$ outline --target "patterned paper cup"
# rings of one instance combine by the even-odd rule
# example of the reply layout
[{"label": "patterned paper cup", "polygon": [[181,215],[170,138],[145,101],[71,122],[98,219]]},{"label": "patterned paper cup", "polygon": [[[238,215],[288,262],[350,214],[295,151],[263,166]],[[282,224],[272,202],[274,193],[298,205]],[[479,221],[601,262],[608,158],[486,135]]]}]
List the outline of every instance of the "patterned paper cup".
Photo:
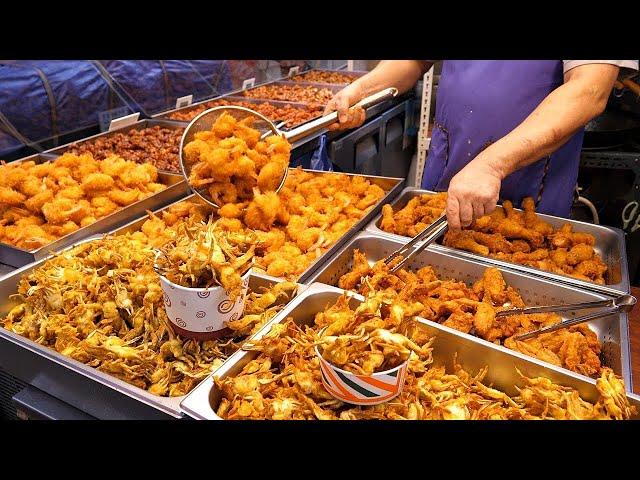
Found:
[{"label": "patterned paper cup", "polygon": [[387,402],[400,394],[404,386],[408,364],[408,360],[392,369],[367,375],[359,375],[340,369],[323,358],[317,345],[315,351],[319,359],[320,363],[322,381],[325,388],[332,396],[344,402],[357,405],[375,405]]},{"label": "patterned paper cup", "polygon": [[206,340],[223,337],[231,332],[225,326],[226,322],[238,319],[243,314],[251,269],[242,276],[243,288],[241,295],[233,303],[222,287],[202,288],[191,288],[178,285],[159,275],[163,292],[163,299],[167,315],[177,333],[186,338],[193,338],[199,340]]}]

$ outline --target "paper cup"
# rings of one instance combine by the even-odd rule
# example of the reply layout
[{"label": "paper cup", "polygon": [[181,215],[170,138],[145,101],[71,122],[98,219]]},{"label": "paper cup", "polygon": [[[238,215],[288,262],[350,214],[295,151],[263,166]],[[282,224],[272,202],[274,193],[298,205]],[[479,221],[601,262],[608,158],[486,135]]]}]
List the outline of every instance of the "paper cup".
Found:
[{"label": "paper cup", "polygon": [[346,403],[358,405],[375,405],[387,402],[400,394],[404,386],[408,364],[408,359],[398,366],[388,370],[367,375],[359,375],[340,369],[323,358],[317,345],[314,350],[319,359],[323,386],[334,397]]},{"label": "paper cup", "polygon": [[163,300],[167,315],[175,331],[180,335],[186,338],[193,338],[199,340],[207,340],[223,337],[231,332],[226,326],[226,322],[236,320],[243,314],[251,269],[242,276],[243,287],[241,295],[232,303],[224,289],[220,286],[208,288],[191,288],[178,285],[159,275],[163,292]]}]

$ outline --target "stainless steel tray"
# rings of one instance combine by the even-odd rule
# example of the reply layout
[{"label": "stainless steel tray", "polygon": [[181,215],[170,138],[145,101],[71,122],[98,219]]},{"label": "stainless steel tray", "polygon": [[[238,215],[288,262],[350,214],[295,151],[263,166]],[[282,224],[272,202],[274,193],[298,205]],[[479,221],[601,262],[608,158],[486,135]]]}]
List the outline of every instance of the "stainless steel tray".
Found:
[{"label": "stainless steel tray", "polygon": [[[60,156],[74,146],[82,144],[99,138],[111,136],[117,133],[125,133],[131,130],[140,130],[151,127],[158,126],[170,129],[184,129],[188,122],[162,119],[145,119],[112,131],[104,132],[56,147],[42,153],[46,155],[55,157],[53,158]],[[161,170],[159,172],[178,174],[178,173]]]},{"label": "stainless steel tray", "polygon": [[[332,246],[302,273],[297,280],[300,283],[307,283],[306,280],[346,243],[349,239],[358,233],[380,210],[383,204],[392,200],[402,188],[405,180],[400,178],[370,176],[344,173],[319,171],[304,169],[304,171],[311,172],[318,174],[328,174],[358,176],[362,176],[386,190],[387,194],[361,219],[355,224]],[[145,215],[129,223],[111,231],[110,233],[119,234],[133,232],[139,230],[148,217]],[[195,194],[179,200],[197,201],[203,204]],[[168,205],[155,211],[157,213],[171,206]]]},{"label": "stainless steel tray", "polygon": [[[181,198],[185,197],[190,191],[188,186],[182,175],[159,172],[158,181],[165,184],[167,188],[144,199],[122,208],[98,220],[94,223],[81,228],[42,247],[32,250],[26,250],[0,242],[0,263],[15,267],[20,267],[48,256],[51,252],[56,251],[73,244],[84,238],[96,234],[107,232],[143,214],[148,210],[152,210],[172,203]],[[48,160],[45,156],[41,156],[38,164]],[[20,161],[30,160],[30,156]]]},{"label": "stainless steel tray", "polygon": [[[436,336],[433,353],[434,365],[445,365],[450,372],[454,356],[465,369],[473,373],[488,365],[489,369],[484,382],[511,395],[517,395],[516,385],[523,385],[517,373],[516,368],[524,375],[530,377],[546,377],[556,383],[577,389],[582,398],[593,403],[597,401],[598,393],[593,379],[550,365],[506,348],[487,342],[477,342],[475,338],[427,320],[420,320],[431,335]],[[238,375],[247,363],[257,357],[259,352],[238,350],[223,365],[191,391],[181,403],[182,410],[188,415],[196,419],[221,420],[216,411],[222,396],[216,387],[212,377],[226,378]],[[314,282],[308,289],[293,300],[271,321],[252,337],[252,341],[263,337],[275,323],[280,323],[291,316],[297,324],[312,324],[315,314],[335,302],[344,290]],[[627,395],[632,405],[640,408],[640,396],[628,393]],[[355,294],[351,301],[353,307],[361,301],[362,297]]]},{"label": "stainless steel tray", "polygon": [[[183,397],[160,397],[59,353],[54,350],[36,343],[26,338],[0,327],[0,366],[22,380],[100,419],[134,419],[182,417],[179,405]],[[19,269],[8,276],[0,280],[0,317],[4,317],[15,304],[8,296],[16,293],[20,278],[43,264],[48,259],[44,259]],[[251,275],[249,284],[252,289],[276,284],[281,280],[261,275]],[[306,286],[300,284],[298,294],[305,290]]]},{"label": "stainless steel tray", "polygon": [[[592,301],[607,299],[606,295],[596,292],[584,290],[565,284],[556,282],[540,277],[531,277],[527,273],[497,266],[502,272],[506,282],[518,290],[526,303],[531,306]],[[352,269],[353,249],[358,249],[364,253],[371,264],[383,258],[405,243],[402,241],[370,232],[363,232],[354,238],[311,276],[305,283],[319,282],[336,286],[340,277]],[[604,365],[610,367],[623,378],[629,391],[633,389],[631,366],[631,359],[627,313],[621,313],[590,322],[590,326],[596,333],[602,345],[601,359]],[[453,278],[471,284],[480,278],[486,268],[494,266],[483,257],[465,258],[453,254],[451,249],[436,248],[429,246],[408,265],[408,269],[417,269],[430,264],[439,276],[446,278]],[[489,344],[491,343],[474,336],[464,334],[473,341]],[[590,313],[583,310],[564,317],[571,318],[576,315]]]},{"label": "stainless steel tray", "polygon": [[[173,122],[181,122],[183,125],[188,124],[188,121],[170,119],[169,116],[177,112],[185,112],[205,103],[223,100],[234,102],[244,102],[257,104],[258,103],[269,103],[275,106],[284,107],[288,105],[293,107],[305,109],[309,107],[308,103],[281,101],[279,100],[269,100],[246,97],[237,94],[235,95],[227,95],[192,104],[188,106],[166,112],[165,112],[158,117]],[[292,128],[282,127],[279,129],[286,132]],[[319,117],[315,117],[307,121],[314,119]],[[271,119],[275,121],[279,119]]]},{"label": "stainless steel tray", "polygon": [[[393,209],[394,213],[405,207],[410,200],[415,197],[426,194],[427,195],[434,195],[436,192],[428,190],[420,189],[413,187],[406,187],[396,198],[393,202],[390,203]],[[381,212],[366,226],[365,230],[378,234],[390,237],[404,242],[405,243],[412,238],[387,232],[379,228],[380,222],[382,218],[382,214]]]},{"label": "stainless steel tray", "polygon": [[[297,83],[310,83],[304,80],[293,80],[297,77],[301,77],[307,73],[314,72],[334,72],[342,74],[351,77],[355,80],[370,72],[366,71],[354,71],[331,69],[310,69],[290,77],[286,77],[286,81],[291,81]],[[349,84],[345,83],[336,83],[316,82],[312,82],[321,85],[338,85],[343,88]]]},{"label": "stainless steel tray", "polygon": [[[560,228],[563,224],[568,223],[572,225],[575,231],[590,233],[594,236],[596,243],[594,248],[609,268],[606,274],[606,285],[601,285],[572,277],[489,257],[485,257],[466,251],[449,247],[442,245],[443,237],[438,238],[436,246],[462,257],[474,259],[481,258],[495,265],[528,273],[535,276],[552,279],[561,282],[609,295],[616,295],[630,292],[630,283],[624,235],[623,231],[617,228],[604,226],[543,214],[536,214],[555,228]],[[392,204],[394,211],[403,208],[411,198],[423,194],[433,194],[434,192],[409,187],[403,190]],[[380,214],[365,229],[377,233],[407,242],[410,238],[385,232],[379,228]]]},{"label": "stainless steel tray", "polygon": [[[290,81],[284,80],[286,81],[276,81],[261,85],[257,85],[244,91],[242,95],[238,95],[244,98],[253,98],[265,101],[274,101],[276,100],[266,97],[246,97],[244,93],[252,90],[259,87],[266,86],[276,86],[281,85],[285,86],[314,87],[321,89],[327,89],[331,91],[334,95],[338,92],[344,88],[344,85],[338,84],[328,84],[309,82],[296,82]],[[295,103],[299,103],[308,104],[312,102],[305,102],[295,101]]]}]

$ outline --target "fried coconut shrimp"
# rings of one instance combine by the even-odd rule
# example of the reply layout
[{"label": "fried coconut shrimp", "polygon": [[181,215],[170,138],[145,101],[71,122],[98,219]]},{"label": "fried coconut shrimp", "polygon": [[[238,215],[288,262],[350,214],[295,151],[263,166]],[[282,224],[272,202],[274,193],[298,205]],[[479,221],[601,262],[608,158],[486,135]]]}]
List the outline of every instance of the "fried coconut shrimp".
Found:
[{"label": "fried coconut shrimp", "polygon": [[[628,419],[637,414],[625,394],[623,381],[606,367],[596,383],[600,397],[595,404],[584,401],[576,390],[556,384],[543,377],[531,378],[522,376],[521,385],[516,385],[517,395],[510,396],[483,381],[489,371],[486,367],[474,374],[466,370],[454,359],[452,368],[434,364],[431,346],[439,340],[430,337],[421,325],[411,318],[412,312],[395,303],[389,304],[378,294],[372,294],[355,310],[350,308],[348,298],[342,295],[333,306],[317,313],[310,325],[296,323],[292,318],[274,325],[268,333],[259,339],[243,345],[243,349],[257,352],[238,374],[213,379],[222,396],[215,412],[224,419],[324,420],[389,419],[437,420],[452,419],[482,420],[487,419]],[[314,347],[320,341],[324,347],[324,354],[355,373],[378,371],[387,362],[393,364],[405,357],[409,359],[405,385],[399,396],[388,402],[373,406],[354,406],[335,399],[323,386],[319,362]],[[335,336],[320,335],[330,329]]]},{"label": "fried coconut shrimp", "polygon": [[524,308],[526,304],[516,290],[507,285],[500,271],[495,268],[487,268],[480,279],[470,287],[463,282],[452,279],[439,279],[428,265],[414,273],[403,269],[393,274],[389,273],[390,267],[379,261],[371,267],[363,254],[355,250],[352,270],[339,279],[338,286],[366,295],[376,292],[383,292],[400,307],[414,311],[421,317],[504,346],[528,355],[591,377],[599,375],[602,369],[600,355],[602,347],[595,333],[586,323],[545,334],[524,341],[514,340],[514,336],[561,322],[562,318],[554,313],[519,315],[496,318],[497,312],[511,308]]},{"label": "fried coconut shrimp", "polygon": [[[118,209],[166,188],[163,184],[156,183],[158,171],[150,164],[139,165],[112,155],[103,160],[96,160],[89,154],[76,155],[71,153],[66,153],[52,161],[37,165],[33,162],[23,162],[0,165],[0,210],[3,214],[1,220],[0,241],[20,248],[31,249],[42,247],[71,232],[88,225]],[[36,218],[40,228],[23,229],[19,235],[14,232],[14,227],[19,228],[19,221]]]},{"label": "fried coconut shrimp", "polygon": [[[254,118],[248,117],[239,121],[229,113],[224,113],[216,121],[210,131],[196,133],[195,139],[184,147],[185,160],[191,164],[190,183],[210,196],[217,205],[221,205],[251,200],[255,185],[263,193],[275,191],[280,184],[288,166],[291,146],[285,138],[278,135],[269,136],[264,140],[260,140],[261,132],[250,127]],[[245,185],[247,180],[255,182],[248,190]]]},{"label": "fried coconut shrimp", "polygon": [[[295,293],[296,284],[283,283],[271,288],[248,293],[244,315],[227,326],[234,332],[232,339],[202,341],[186,340],[175,334],[165,312],[159,278],[153,268],[155,252],[143,232],[109,237],[80,245],[51,259],[21,278],[15,300],[16,304],[0,322],[4,328],[156,395],[163,396],[184,396],[240,346],[248,334],[256,331],[272,318]],[[184,212],[174,209],[176,215]]]},{"label": "fried coconut shrimp", "polygon": [[217,285],[222,286],[229,296],[231,300],[235,300],[242,292],[242,276],[251,268],[256,242],[255,235],[240,233],[236,234],[225,232],[217,226],[216,222],[210,221],[206,224],[189,225],[185,223],[178,227],[176,237],[160,248],[160,253],[156,263],[161,273],[170,281],[181,286],[196,288],[206,288]]},{"label": "fried coconut shrimp", "polygon": [[564,275],[572,276],[587,281],[604,284],[607,267],[594,248],[595,238],[588,233],[574,232],[570,224],[564,224],[558,231],[538,216],[535,211],[535,204],[532,198],[528,197],[522,200],[522,212],[515,211],[510,201],[503,202],[503,208],[498,208],[490,214],[477,219],[469,229],[455,232],[450,230],[444,237],[444,245],[469,251],[483,256],[487,256]]}]

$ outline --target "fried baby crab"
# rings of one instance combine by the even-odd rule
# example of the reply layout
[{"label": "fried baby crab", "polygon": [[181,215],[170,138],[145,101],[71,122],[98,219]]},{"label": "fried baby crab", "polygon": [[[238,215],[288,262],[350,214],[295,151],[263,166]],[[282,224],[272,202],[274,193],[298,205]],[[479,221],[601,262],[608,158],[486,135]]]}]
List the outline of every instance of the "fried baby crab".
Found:
[{"label": "fried baby crab", "polygon": [[288,169],[291,146],[283,136],[272,135],[261,141],[261,131],[251,127],[254,120],[252,116],[239,120],[225,111],[214,123],[211,130],[195,133],[195,139],[184,147],[185,160],[191,167],[189,181],[192,186],[206,194],[219,206],[251,200],[256,187],[262,193],[276,191]]},{"label": "fried baby crab", "polygon": [[247,297],[244,316],[227,326],[234,332],[231,339],[202,341],[184,339],[175,334],[165,312],[159,279],[153,268],[154,251],[143,234],[137,233],[110,237],[83,244],[58,255],[22,277],[15,300],[17,304],[0,322],[4,328],[159,396],[181,396],[187,393],[240,346],[248,334],[254,333],[276,314],[295,292],[296,284],[282,283],[272,288],[250,291]]},{"label": "fried baby crab", "polygon": [[594,377],[600,374],[601,364],[600,355],[602,347],[595,332],[583,324],[548,333],[523,341],[512,338],[518,335],[560,322],[562,318],[554,313],[509,316],[496,318],[496,313],[502,310],[526,307],[525,303],[519,293],[512,287],[507,285],[500,271],[495,268],[486,268],[482,277],[471,286],[457,280],[440,278],[430,265],[413,272],[403,269],[393,274],[389,271],[400,258],[388,265],[381,261],[370,266],[365,255],[355,249],[352,270],[340,278],[338,284],[340,288],[356,291],[364,295],[369,295],[373,292],[383,292],[394,306],[400,307],[421,317],[504,346],[520,352],[588,376]]},{"label": "fried baby crab", "polygon": [[[637,413],[624,393],[624,383],[606,367],[597,382],[600,398],[594,405],[581,399],[576,390],[555,384],[542,377],[530,378],[521,375],[523,385],[517,388],[517,396],[511,396],[487,384],[484,380],[489,370],[485,367],[473,375],[454,360],[452,370],[433,363],[432,346],[439,340],[431,338],[419,324],[405,317],[397,331],[419,348],[411,351],[405,387],[398,397],[385,403],[373,406],[354,406],[335,399],[323,387],[318,359],[313,346],[317,344],[320,329],[333,325],[341,325],[357,316],[356,311],[349,308],[347,297],[341,297],[336,303],[324,312],[317,314],[311,326],[298,324],[290,317],[284,323],[275,324],[265,336],[244,345],[243,349],[256,351],[258,355],[245,365],[239,374],[222,378],[213,376],[217,388],[223,395],[215,411],[223,419],[298,419],[342,420],[369,419],[626,419]],[[399,316],[397,311],[395,320],[386,320],[392,314],[389,309],[379,308],[379,321],[396,323]],[[375,310],[379,299],[375,299],[359,313]]]},{"label": "fried baby crab", "polygon": [[581,279],[599,284],[605,284],[606,265],[594,248],[595,240],[593,235],[582,232],[574,232],[572,225],[567,223],[557,230],[539,217],[535,211],[535,204],[531,196],[522,200],[523,211],[516,211],[510,201],[504,201],[502,207],[476,220],[469,229],[447,232],[444,238],[444,245],[465,250],[474,253]]},{"label": "fried baby crab", "polygon": [[174,238],[158,249],[156,264],[159,273],[172,282],[181,286],[193,288],[208,288],[212,286],[222,286],[233,302],[242,292],[242,276],[251,268],[257,240],[255,235],[250,232],[231,232],[221,229],[216,221],[210,219],[206,224],[202,223],[190,224],[186,222],[179,225]]},{"label": "fried baby crab", "polygon": [[39,164],[29,161],[0,165],[0,241],[28,250],[37,249],[98,220],[125,206],[135,202],[166,188],[164,184],[158,183],[158,170],[150,164],[137,164],[113,155],[100,161],[87,154],[79,155],[67,153],[52,161]]}]

